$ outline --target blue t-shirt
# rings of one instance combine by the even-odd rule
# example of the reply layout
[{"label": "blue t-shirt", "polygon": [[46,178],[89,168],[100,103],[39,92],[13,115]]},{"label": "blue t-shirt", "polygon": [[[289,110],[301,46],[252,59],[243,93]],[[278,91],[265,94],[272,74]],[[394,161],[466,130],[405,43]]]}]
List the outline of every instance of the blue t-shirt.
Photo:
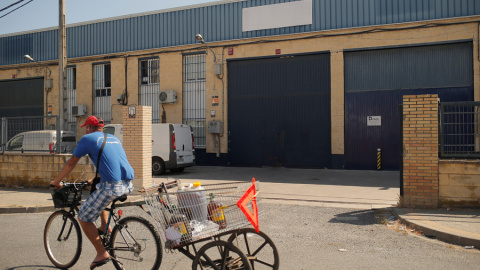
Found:
[{"label": "blue t-shirt", "polygon": [[[109,134],[107,136],[107,141],[104,147],[101,157],[98,170],[101,177],[101,181],[109,181],[132,180],[134,179],[134,171],[129,163],[125,152],[118,138],[113,135]],[[98,155],[104,139],[104,133],[100,131],[97,131],[83,136],[77,145],[73,153],[74,157],[80,158],[88,154],[95,166],[97,165]]]}]

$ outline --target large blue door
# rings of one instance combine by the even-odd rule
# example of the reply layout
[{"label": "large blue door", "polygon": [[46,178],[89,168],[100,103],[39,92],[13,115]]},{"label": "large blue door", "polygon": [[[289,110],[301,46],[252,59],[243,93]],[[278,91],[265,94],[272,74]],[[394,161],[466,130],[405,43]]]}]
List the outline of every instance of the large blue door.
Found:
[{"label": "large blue door", "polygon": [[[473,82],[472,43],[449,44],[404,48],[386,49],[370,51],[350,52],[345,53],[345,168],[373,170],[377,169],[377,149],[381,149],[381,168],[387,170],[398,170],[401,152],[400,115],[398,111],[404,95],[437,94],[442,102],[453,101],[473,101]],[[381,125],[369,125],[368,116],[381,116]]]},{"label": "large blue door", "polygon": [[229,141],[229,160],[231,166],[277,166],[304,168],[330,168],[332,163],[331,158],[330,81],[330,54],[298,55],[279,58],[256,59],[231,61],[228,64],[228,119]]},{"label": "large blue door", "polygon": [[[433,94],[437,94],[442,102],[473,100],[473,91],[471,87],[465,87],[463,88],[425,89],[418,89],[387,91],[377,91],[361,93],[347,93],[345,108],[346,112],[346,121],[348,125],[346,136],[349,139],[345,141],[346,154],[345,157],[345,167],[348,169],[362,169],[375,170],[377,167],[377,149],[381,149],[381,168],[387,170],[399,170],[399,165],[401,152],[401,140],[400,117],[398,105],[402,103],[403,95]],[[381,116],[381,126],[368,126],[367,121],[367,116]]]}]

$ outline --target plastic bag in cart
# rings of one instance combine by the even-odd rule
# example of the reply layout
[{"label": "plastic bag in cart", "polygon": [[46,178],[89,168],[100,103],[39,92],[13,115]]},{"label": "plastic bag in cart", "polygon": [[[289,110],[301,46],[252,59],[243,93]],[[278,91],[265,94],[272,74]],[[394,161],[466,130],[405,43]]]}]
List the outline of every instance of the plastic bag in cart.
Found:
[{"label": "plastic bag in cart", "polygon": [[201,222],[195,221],[197,220],[193,220],[189,223],[192,229],[192,238],[193,240],[197,240],[212,236],[213,235],[219,230],[219,225],[213,222],[208,220]]},{"label": "plastic bag in cart", "polygon": [[178,245],[182,242],[190,242],[190,235],[185,224],[182,222],[178,222],[169,227],[165,230],[165,233],[166,239],[171,241]]}]

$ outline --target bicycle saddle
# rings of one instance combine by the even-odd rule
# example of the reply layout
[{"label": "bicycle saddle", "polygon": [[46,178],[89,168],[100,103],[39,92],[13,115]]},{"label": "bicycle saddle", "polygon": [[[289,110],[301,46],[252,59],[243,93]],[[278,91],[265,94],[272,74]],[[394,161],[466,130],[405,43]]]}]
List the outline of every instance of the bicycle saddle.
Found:
[{"label": "bicycle saddle", "polygon": [[123,195],[113,200],[112,204],[114,204],[119,201],[122,202],[126,201],[127,199],[127,195]]}]

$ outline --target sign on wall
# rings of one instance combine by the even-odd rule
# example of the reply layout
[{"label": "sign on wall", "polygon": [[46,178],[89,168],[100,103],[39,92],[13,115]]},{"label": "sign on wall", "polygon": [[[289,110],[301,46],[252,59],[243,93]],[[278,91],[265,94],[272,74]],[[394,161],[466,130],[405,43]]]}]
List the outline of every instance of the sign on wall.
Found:
[{"label": "sign on wall", "polygon": [[297,1],[285,3],[260,6],[245,8],[242,9],[242,32],[266,29],[270,29],[284,27],[304,25],[311,25],[313,20],[312,18],[313,14],[312,7],[312,0],[304,0],[302,1]]},{"label": "sign on wall", "polygon": [[367,116],[367,126],[381,126],[381,116]]}]

